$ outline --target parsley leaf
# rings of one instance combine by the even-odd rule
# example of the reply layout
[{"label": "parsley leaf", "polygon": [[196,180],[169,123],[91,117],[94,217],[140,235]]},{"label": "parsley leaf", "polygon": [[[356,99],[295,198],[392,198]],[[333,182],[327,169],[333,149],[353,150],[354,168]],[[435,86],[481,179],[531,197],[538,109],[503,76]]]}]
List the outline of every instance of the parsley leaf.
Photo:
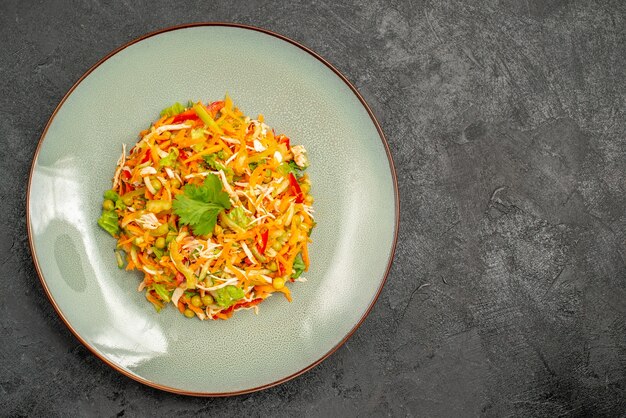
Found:
[{"label": "parsley leaf", "polygon": [[222,190],[222,184],[219,178],[213,174],[209,174],[202,185],[198,186],[190,184],[183,187],[183,194],[177,195],[172,206],[181,223],[190,226],[196,235],[206,235],[212,232],[215,226],[219,213],[225,209],[230,209],[231,205],[228,194]]}]

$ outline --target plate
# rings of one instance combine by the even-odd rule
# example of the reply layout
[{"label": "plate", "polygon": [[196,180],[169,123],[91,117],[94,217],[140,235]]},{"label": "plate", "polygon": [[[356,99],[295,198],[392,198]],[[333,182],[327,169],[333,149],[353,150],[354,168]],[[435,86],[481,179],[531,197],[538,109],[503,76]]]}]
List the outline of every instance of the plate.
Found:
[{"label": "plate", "polygon": [[[398,227],[398,191],[392,160],[383,134],[369,107],[353,86],[325,60],[307,48],[280,35],[256,28],[229,24],[196,24],[165,29],[145,36],[115,50],[92,67],[65,96],[46,125],[34,158],[27,197],[28,234],[35,265],[47,296],[65,324],[88,349],[118,371],[145,384],[169,391],[191,395],[220,396],[245,393],[279,384],[314,367],[347,340],[369,313],[384,284],[393,257]],[[186,319],[170,306],[158,314],[137,290],[140,274],[117,269],[113,252],[115,241],[96,225],[104,190],[110,188],[114,168],[124,143],[133,146],[139,132],[155,119],[161,109],[175,102],[220,100],[226,91],[247,115],[265,114],[266,123],[307,148],[312,164],[309,170],[318,224],[310,248],[311,267],[306,282],[291,284],[293,303],[277,296],[262,303],[258,316],[252,311],[241,311],[228,321],[203,321]]]}]

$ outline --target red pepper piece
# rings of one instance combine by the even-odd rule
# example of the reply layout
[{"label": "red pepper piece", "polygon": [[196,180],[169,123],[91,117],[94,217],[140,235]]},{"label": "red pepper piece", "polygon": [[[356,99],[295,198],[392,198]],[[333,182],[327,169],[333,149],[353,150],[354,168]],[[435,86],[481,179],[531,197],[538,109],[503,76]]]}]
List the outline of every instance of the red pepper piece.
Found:
[{"label": "red pepper piece", "polygon": [[304,198],[303,193],[299,184],[296,178],[293,174],[294,173],[289,173],[289,180],[292,191],[296,198],[295,202],[298,203],[302,203],[304,202]]},{"label": "red pepper piece", "polygon": [[223,311],[223,313],[226,313],[234,310],[240,308],[248,308],[253,306],[259,303],[264,299],[260,298],[256,298],[249,302],[243,302],[237,303],[228,308],[227,310]]},{"label": "red pepper piece", "polygon": [[276,139],[278,139],[278,143],[282,143],[286,145],[287,149],[290,150],[290,140],[287,136],[283,135],[281,135]]},{"label": "red pepper piece", "polygon": [[177,272],[175,277],[176,279],[177,284],[180,285],[184,280],[185,282],[185,277],[182,273],[178,272]]},{"label": "red pepper piece", "polygon": [[147,150],[145,155],[144,156],[141,161],[141,165],[142,164],[150,160],[151,156],[151,154],[149,150]]},{"label": "red pepper piece", "polygon": [[183,122],[187,120],[198,120],[199,118],[193,109],[189,109],[189,110],[183,112],[175,116],[173,120],[172,119],[172,124]]},{"label": "red pepper piece", "polygon": [[215,101],[208,105],[207,108],[211,113],[213,118],[214,117],[215,117],[218,112],[223,108],[225,104],[224,101]]},{"label": "red pepper piece", "polygon": [[261,235],[261,242],[257,247],[258,250],[260,254],[264,254],[265,251],[267,246],[269,234],[269,230],[265,230]]},{"label": "red pepper piece", "polygon": [[[243,302],[237,303],[222,311],[220,312],[223,314],[227,314],[239,308],[248,308],[258,304],[259,303],[264,299],[260,298],[256,298],[249,302]],[[216,319],[217,315],[215,315],[211,318]]]},{"label": "red pepper piece", "polygon": [[264,299],[261,298],[256,298],[249,302],[245,302],[240,304],[238,307],[243,307],[248,308],[258,304],[259,303]]}]

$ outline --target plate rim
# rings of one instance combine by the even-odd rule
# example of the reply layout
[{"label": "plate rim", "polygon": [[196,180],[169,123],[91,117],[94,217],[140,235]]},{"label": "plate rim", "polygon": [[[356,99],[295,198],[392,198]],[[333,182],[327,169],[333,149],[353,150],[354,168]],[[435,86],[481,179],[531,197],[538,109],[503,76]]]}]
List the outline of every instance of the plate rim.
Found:
[{"label": "plate rim", "polygon": [[[26,223],[29,246],[34,265],[41,284],[49,301],[64,324],[76,339],[95,356],[117,372],[147,386],[168,392],[183,395],[205,397],[227,397],[251,393],[267,389],[279,385],[295,378],[307,372],[328,358],[350,339],[367,317],[376,303],[388,278],[395,254],[398,238],[400,218],[400,200],[397,176],[395,166],[387,140],[381,127],[373,112],[365,100],[353,84],[337,69],[328,61],[311,49],[296,41],[286,36],[270,30],[250,25],[230,22],[195,22],[166,27],[150,32],[125,43],[111,51],[90,67],[72,86],[63,97],[52,113],[40,136],[33,157],[29,174],[26,195]],[[35,247],[30,216],[31,210],[30,200],[32,181],[35,168],[44,139],[57,113],[77,87],[95,70],[106,61],[125,49],[146,39],[168,32],[195,27],[228,27],[254,31],[277,38],[293,45],[308,53],[327,67],[347,85],[367,112],[377,131],[386,153],[392,178],[394,198],[394,228],[391,249],[386,268],[374,297],[360,319],[340,341],[313,363],[294,373],[272,382],[259,386],[238,391],[226,392],[205,392],[181,389],[154,382],[125,369],[100,353],[76,331],[62,312],[49,289],[40,267]]]}]

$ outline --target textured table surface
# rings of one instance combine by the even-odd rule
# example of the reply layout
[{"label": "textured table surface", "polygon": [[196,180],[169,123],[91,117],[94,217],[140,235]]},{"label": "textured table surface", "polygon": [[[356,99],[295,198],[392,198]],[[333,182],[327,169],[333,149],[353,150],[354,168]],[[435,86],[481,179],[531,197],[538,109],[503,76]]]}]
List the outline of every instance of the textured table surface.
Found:
[{"label": "textured table surface", "polygon": [[[352,4],[318,1],[233,3],[235,2],[97,1],[0,3],[1,152],[0,216],[0,416],[76,416],[295,415],[318,416],[539,416],[622,415],[626,409],[626,81],[626,2],[504,0],[480,2],[365,1]],[[42,291],[29,251],[25,222],[25,202],[28,173],[38,138],[58,102],[81,74],[109,51],[145,33],[173,25],[199,21],[223,21],[245,23],[277,31],[316,50],[357,86],[376,113],[389,141],[397,167],[401,197],[401,226],[395,261],[388,282],[370,316],[346,344],[322,364],[295,380],[262,392],[231,398],[208,399],[183,397],[148,388],[115,372],[87,351],[62,324]]]}]

